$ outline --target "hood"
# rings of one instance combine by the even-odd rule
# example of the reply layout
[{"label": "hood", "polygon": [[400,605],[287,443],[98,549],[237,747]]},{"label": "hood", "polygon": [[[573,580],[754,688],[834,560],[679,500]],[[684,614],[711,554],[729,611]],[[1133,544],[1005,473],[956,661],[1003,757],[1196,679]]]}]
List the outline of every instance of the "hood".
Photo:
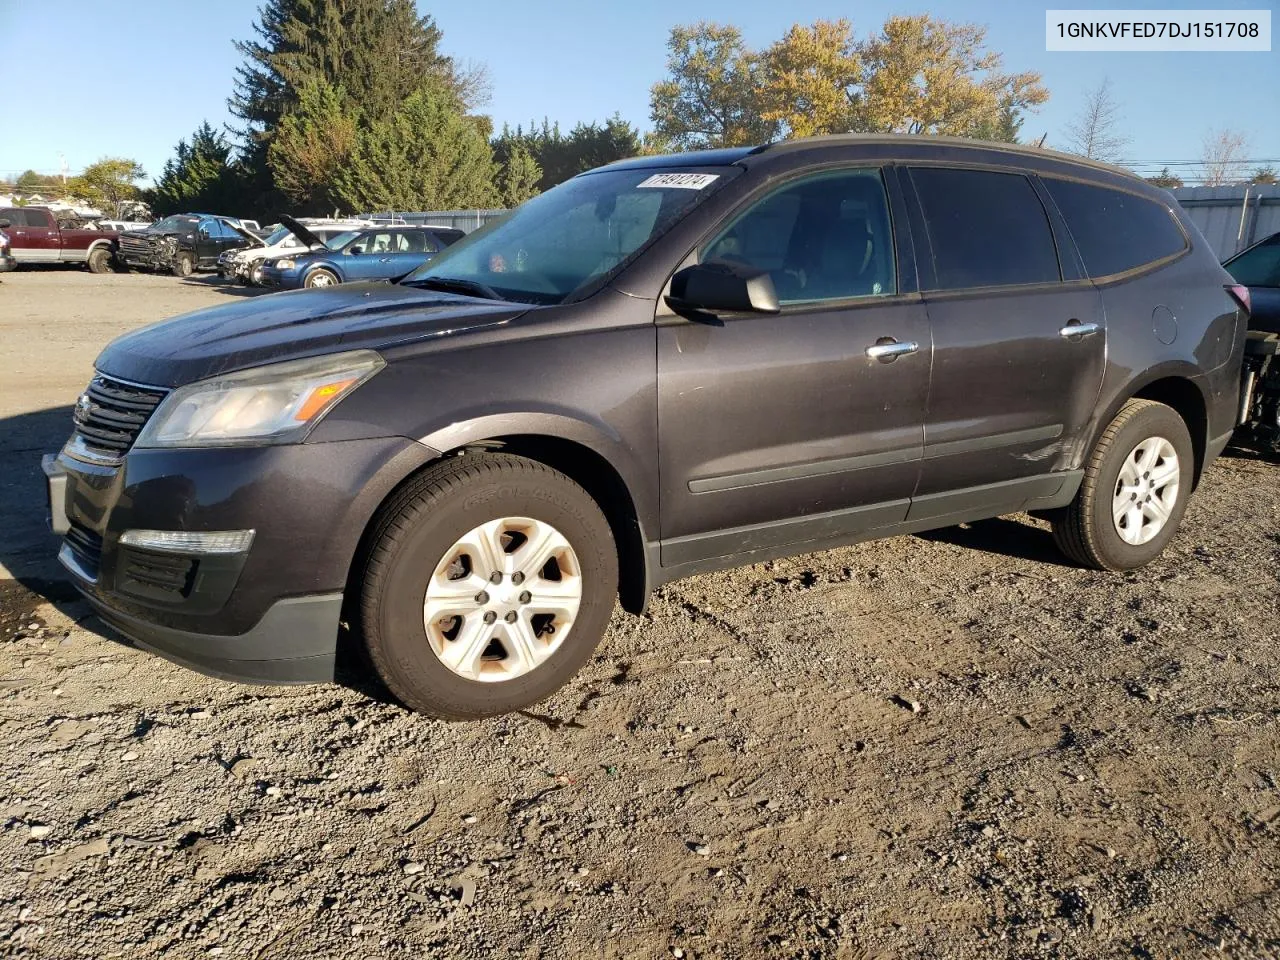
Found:
[{"label": "hood", "polygon": [[307,227],[288,215],[282,215],[279,220],[286,227],[309,248],[324,246],[323,241],[315,234],[310,231]]},{"label": "hood", "polygon": [[142,384],[177,386],[224,373],[268,363],[362,348],[376,349],[506,322],[528,311],[529,305],[479,299],[383,283],[346,284],[328,290],[304,290],[246,299],[173,318],[124,335],[109,343],[95,363],[101,373]]},{"label": "hood", "polygon": [[185,224],[178,228],[161,227],[159,221],[148,226],[138,229],[124,231],[120,236],[140,237],[146,239],[161,236],[188,236],[193,235],[196,229],[196,223]]},{"label": "hood", "polygon": [[250,248],[255,247],[265,247],[264,240],[259,236],[248,229],[231,222],[222,220],[223,225],[230,228],[246,239],[250,241]]}]

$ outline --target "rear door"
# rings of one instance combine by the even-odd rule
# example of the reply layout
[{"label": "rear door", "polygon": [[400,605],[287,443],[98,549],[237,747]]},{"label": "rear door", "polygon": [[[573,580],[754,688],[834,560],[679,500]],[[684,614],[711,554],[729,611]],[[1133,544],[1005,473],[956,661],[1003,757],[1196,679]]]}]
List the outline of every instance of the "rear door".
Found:
[{"label": "rear door", "polygon": [[427,231],[419,229],[397,231],[393,236],[395,252],[391,261],[393,270],[385,276],[396,277],[408,273],[433,257],[437,251],[437,244]]},{"label": "rear door", "polygon": [[[673,565],[838,536],[903,520],[918,476],[924,439],[923,420],[931,357],[927,315],[914,288],[914,273],[896,247],[884,175],[877,167],[851,167],[802,176],[765,189],[718,228],[695,255],[703,262],[733,261],[768,270],[783,306],[778,315],[743,314],[703,323],[667,313],[658,317],[658,419],[660,452],[662,564]],[[889,344],[898,352],[880,360],[868,355],[868,349]]]},{"label": "rear door", "polygon": [[[941,515],[956,505],[931,496],[969,488],[969,507],[1019,508],[1015,500],[1032,488],[1034,495],[1049,495],[1019,481],[1054,472],[1060,459],[1088,426],[1101,385],[1106,353],[1106,334],[1101,296],[1084,276],[1059,216],[1042,198],[1037,181],[1022,172],[945,166],[913,166],[908,170],[928,255],[921,254],[921,281],[933,334],[934,361],[925,426],[924,465],[910,519],[926,519],[936,506]],[[1000,484],[984,492],[972,488]]]}]

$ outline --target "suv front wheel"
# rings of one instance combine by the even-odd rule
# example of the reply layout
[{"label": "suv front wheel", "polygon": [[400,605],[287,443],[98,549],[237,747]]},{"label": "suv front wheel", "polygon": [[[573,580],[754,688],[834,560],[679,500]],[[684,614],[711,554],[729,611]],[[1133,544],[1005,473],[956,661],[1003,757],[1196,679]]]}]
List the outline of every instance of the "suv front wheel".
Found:
[{"label": "suv front wheel", "polygon": [[445,719],[471,719],[504,713],[532,705],[563,686],[596,649],[610,618],[617,590],[617,556],[609,524],[595,501],[569,477],[538,462],[510,455],[478,454],[451,459],[424,472],[389,503],[374,529],[361,598],[361,626],[370,660],[387,687],[410,708]]},{"label": "suv front wheel", "polygon": [[1074,501],[1051,519],[1055,541],[1067,556],[1084,566],[1115,571],[1141,567],[1159,555],[1177,530],[1184,514],[1194,478],[1194,454],[1188,428],[1179,414],[1170,407],[1151,400],[1128,400],[1101,436],[1087,464],[1084,479]]}]

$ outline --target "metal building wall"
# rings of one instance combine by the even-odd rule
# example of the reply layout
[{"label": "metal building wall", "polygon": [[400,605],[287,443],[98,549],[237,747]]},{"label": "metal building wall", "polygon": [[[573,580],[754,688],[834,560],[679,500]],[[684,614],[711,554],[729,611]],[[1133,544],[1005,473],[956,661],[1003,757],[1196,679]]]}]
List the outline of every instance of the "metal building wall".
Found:
[{"label": "metal building wall", "polygon": [[1217,187],[1202,186],[1175,188],[1171,192],[1222,261],[1260,239],[1280,231],[1280,185],[1237,184]]}]

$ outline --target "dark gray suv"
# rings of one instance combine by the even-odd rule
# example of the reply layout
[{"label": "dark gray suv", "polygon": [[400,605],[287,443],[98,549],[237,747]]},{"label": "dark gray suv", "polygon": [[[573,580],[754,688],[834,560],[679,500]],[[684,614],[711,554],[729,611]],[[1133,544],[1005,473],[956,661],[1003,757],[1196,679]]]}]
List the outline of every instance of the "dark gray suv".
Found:
[{"label": "dark gray suv", "polygon": [[562,686],[598,645],[616,601],[638,612],[655,586],[697,572],[1025,510],[1048,516],[1064,552],[1081,564],[1118,571],[1150,562],[1175,533],[1195,484],[1232,434],[1246,320],[1223,269],[1168,194],[1118,170],[1044,151],[936,138],[847,136],[625,161],[577,177],[463,239],[402,281],[282,294],[199,311],[121,337],[103,350],[63,451],[45,459],[62,561],[104,618],[144,646],[213,674],[268,681],[330,680],[343,623],[391,690],[410,706],[442,717],[478,717],[526,706]]}]

